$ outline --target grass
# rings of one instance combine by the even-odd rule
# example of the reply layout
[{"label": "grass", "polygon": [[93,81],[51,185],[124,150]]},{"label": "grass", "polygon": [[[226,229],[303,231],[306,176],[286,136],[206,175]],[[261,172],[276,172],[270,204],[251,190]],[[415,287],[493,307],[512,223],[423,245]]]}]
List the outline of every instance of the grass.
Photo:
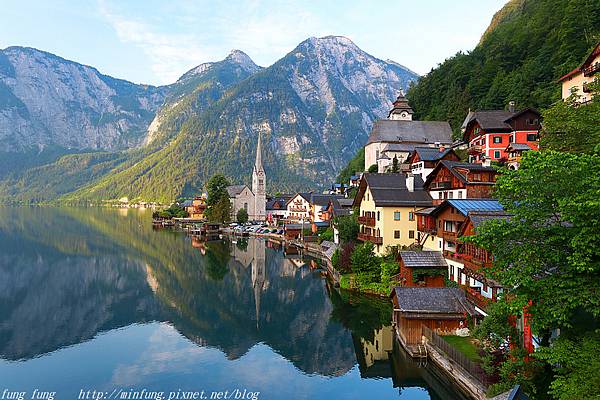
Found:
[{"label": "grass", "polygon": [[480,362],[479,349],[474,342],[472,337],[448,336],[441,336],[447,342],[465,355],[471,360],[475,362]]}]

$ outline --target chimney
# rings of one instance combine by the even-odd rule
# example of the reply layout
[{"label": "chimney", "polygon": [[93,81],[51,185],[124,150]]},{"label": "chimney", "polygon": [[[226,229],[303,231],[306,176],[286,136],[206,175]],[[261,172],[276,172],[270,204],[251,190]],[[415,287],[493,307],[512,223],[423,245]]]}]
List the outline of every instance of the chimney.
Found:
[{"label": "chimney", "polygon": [[439,150],[441,154],[442,153],[445,151],[445,147],[443,144],[439,146]]},{"label": "chimney", "polygon": [[405,180],[408,191],[413,192],[414,190],[414,176],[412,173],[408,173]]},{"label": "chimney", "polygon": [[510,101],[508,105],[508,108],[509,112],[514,113],[515,111],[515,101]]}]

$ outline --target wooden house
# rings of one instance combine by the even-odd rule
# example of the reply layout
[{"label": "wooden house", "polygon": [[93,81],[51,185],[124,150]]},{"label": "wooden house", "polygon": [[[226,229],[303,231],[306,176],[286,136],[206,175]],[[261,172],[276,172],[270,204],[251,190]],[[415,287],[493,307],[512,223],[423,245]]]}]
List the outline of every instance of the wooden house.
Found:
[{"label": "wooden house", "polygon": [[426,180],[427,177],[441,160],[456,161],[460,161],[459,157],[452,148],[448,148],[442,145],[438,147],[415,147],[405,162],[406,164],[410,165],[411,172],[415,175],[421,175],[422,180]]},{"label": "wooden house", "polygon": [[597,78],[600,76],[600,41],[581,65],[559,79],[562,85],[562,99],[564,100],[570,97],[572,93],[580,97],[576,100],[581,103],[586,103],[592,100],[592,91],[589,85]]},{"label": "wooden house", "polygon": [[446,278],[448,271],[448,266],[441,252],[437,251],[403,251],[399,253],[399,272],[394,278],[394,280],[401,283],[403,287],[444,287]]},{"label": "wooden house", "polygon": [[494,168],[474,163],[468,163],[444,160],[441,160],[427,177],[423,186],[429,193],[432,198],[434,205],[438,205],[447,199],[491,198],[493,187],[496,181],[497,172]]},{"label": "wooden house", "polygon": [[507,168],[514,170],[518,169],[520,162],[522,156],[524,152],[531,151],[532,149],[528,144],[514,143],[510,143],[505,150],[508,156],[507,163]]},{"label": "wooden house", "polygon": [[193,200],[184,202],[183,206],[188,214],[188,219],[201,220],[205,219],[205,212],[207,208],[206,202],[204,198],[200,197],[195,197]]},{"label": "wooden house", "polygon": [[403,346],[409,350],[422,342],[422,326],[425,326],[440,335],[455,335],[457,330],[467,327],[467,318],[476,316],[474,308],[467,300],[464,291],[457,288],[435,287],[395,287],[391,292],[390,297],[393,304],[393,323],[398,337]]}]

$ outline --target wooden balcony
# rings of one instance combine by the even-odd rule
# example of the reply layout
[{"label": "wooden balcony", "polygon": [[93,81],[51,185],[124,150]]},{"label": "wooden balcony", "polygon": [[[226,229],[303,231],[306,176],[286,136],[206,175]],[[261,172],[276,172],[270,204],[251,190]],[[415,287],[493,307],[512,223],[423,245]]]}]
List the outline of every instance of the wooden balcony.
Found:
[{"label": "wooden balcony", "polygon": [[358,235],[358,240],[363,241],[368,241],[374,244],[377,244],[382,245],[383,243],[383,238],[366,234],[360,233]]},{"label": "wooden balcony", "polygon": [[482,152],[483,148],[483,146],[479,145],[473,145],[468,148],[468,154],[478,154]]},{"label": "wooden balcony", "polygon": [[485,312],[490,303],[494,302],[494,300],[486,297],[482,295],[476,290],[470,287],[465,285],[460,285],[465,291],[466,296],[467,300],[477,307]]},{"label": "wooden balcony", "polygon": [[584,74],[585,77],[593,76],[595,73],[600,71],[600,62],[596,62],[595,64],[591,65],[583,70]]},{"label": "wooden balcony", "polygon": [[375,225],[375,217],[361,216],[359,216],[358,219],[358,223],[364,225],[374,227]]},{"label": "wooden balcony", "polygon": [[446,240],[454,242],[457,240],[457,232],[446,231],[444,230],[440,230],[437,235],[437,236],[441,237]]}]

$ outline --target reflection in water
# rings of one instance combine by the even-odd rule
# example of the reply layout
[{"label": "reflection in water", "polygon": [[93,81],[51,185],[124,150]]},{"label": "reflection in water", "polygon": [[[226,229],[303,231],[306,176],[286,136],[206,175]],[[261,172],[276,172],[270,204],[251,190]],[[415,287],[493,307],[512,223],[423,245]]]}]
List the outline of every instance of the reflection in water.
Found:
[{"label": "reflection in water", "polygon": [[[316,270],[319,264],[307,262],[298,255],[285,255],[275,244],[253,239],[207,242],[168,230],[152,230],[149,212],[75,208],[0,208],[0,358],[14,363],[0,361],[0,375],[14,385],[50,385],[57,390],[74,391],[83,385],[111,389],[116,385],[154,387],[169,390],[186,387],[201,389],[234,383],[272,394],[266,398],[299,397],[321,398],[342,397],[373,397],[440,398],[443,379],[406,362],[402,350],[393,347],[390,306],[387,301],[335,291]],[[413,385],[402,385],[404,374],[417,374]]]}]

